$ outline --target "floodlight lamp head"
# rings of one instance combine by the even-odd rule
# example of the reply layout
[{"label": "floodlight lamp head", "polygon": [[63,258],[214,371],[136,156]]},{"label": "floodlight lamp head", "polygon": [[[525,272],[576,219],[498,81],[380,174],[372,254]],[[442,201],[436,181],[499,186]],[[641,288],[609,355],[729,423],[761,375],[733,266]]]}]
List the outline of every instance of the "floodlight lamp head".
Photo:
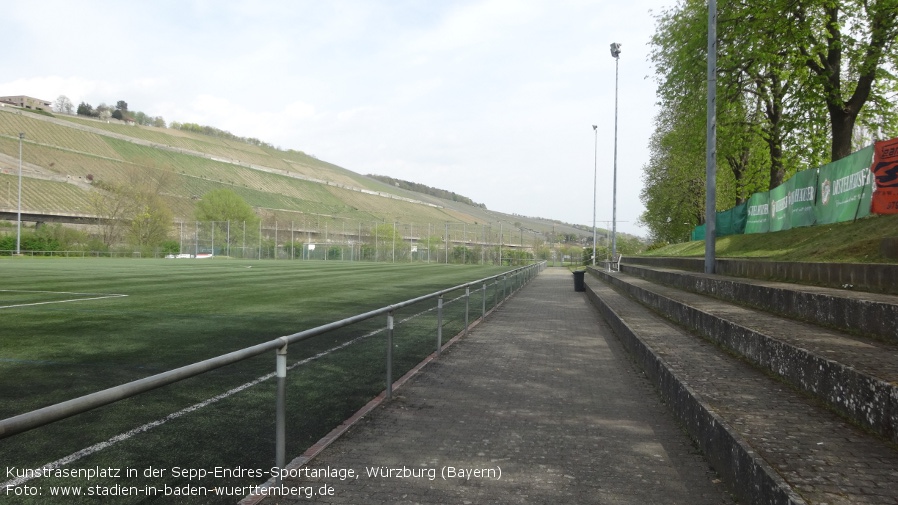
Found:
[{"label": "floodlight lamp head", "polygon": [[621,45],[620,43],[612,43],[610,46],[611,53],[614,58],[619,58]]},{"label": "floodlight lamp head", "polygon": [[592,125],[592,128],[595,130],[597,130],[597,125]]},{"label": "floodlight lamp head", "polygon": [[25,134],[26,133],[22,132],[18,134],[20,139],[24,139],[25,135]]}]

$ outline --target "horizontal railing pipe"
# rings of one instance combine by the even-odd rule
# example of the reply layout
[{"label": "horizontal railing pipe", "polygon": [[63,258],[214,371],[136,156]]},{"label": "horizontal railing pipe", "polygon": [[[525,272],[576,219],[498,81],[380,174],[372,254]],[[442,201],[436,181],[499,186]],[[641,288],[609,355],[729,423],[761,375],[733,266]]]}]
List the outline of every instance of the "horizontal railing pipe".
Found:
[{"label": "horizontal railing pipe", "polygon": [[284,340],[279,338],[270,341],[141,379],[52,405],[5,419],[0,422],[0,438],[4,438],[84,412],[124,399],[240,361],[259,355],[284,345]]}]

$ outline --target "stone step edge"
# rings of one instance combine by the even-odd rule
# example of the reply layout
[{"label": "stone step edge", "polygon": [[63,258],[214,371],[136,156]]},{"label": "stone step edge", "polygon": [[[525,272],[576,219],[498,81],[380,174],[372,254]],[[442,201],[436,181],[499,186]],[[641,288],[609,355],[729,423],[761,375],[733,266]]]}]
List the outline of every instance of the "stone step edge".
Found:
[{"label": "stone step edge", "polygon": [[794,386],[823,401],[844,418],[898,444],[898,387],[870,374],[765,334],[628,282],[624,278],[597,271],[601,280],[624,291],[632,298],[685,328],[696,332],[720,346],[737,353],[756,365],[775,374]]},{"label": "stone step edge", "polygon": [[750,447],[748,443],[700,398],[698,394],[677,376],[663,358],[659,357],[619,315],[587,284],[586,295],[597,308],[637,364],[656,387],[663,398],[712,466],[742,501],[755,504],[788,504],[797,505],[806,503],[770,465]]},{"label": "stone step edge", "polygon": [[[743,305],[747,305],[794,319],[823,325],[848,333],[892,343],[898,342],[898,304],[862,298],[894,298],[894,296],[866,293],[856,293],[860,298],[853,298],[851,292],[839,293],[815,293],[801,288],[814,289],[814,287],[797,285],[793,288],[762,285],[774,281],[760,281],[755,279],[711,277],[706,274],[680,270],[676,271],[641,265],[623,265],[622,270],[626,273],[672,287],[710,296]],[[808,308],[817,307],[813,321],[807,318]]]}]

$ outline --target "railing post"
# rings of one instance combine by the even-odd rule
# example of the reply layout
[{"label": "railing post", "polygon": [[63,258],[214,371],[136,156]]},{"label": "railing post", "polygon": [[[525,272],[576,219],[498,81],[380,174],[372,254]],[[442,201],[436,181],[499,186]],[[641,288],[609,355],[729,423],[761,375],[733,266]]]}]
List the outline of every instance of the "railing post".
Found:
[{"label": "railing post", "polygon": [[[276,443],[275,466],[279,469],[283,469],[285,465],[286,425],[286,382],[287,360],[287,344],[285,339],[283,346],[277,349],[276,354],[277,399],[276,402]],[[276,485],[280,485],[280,477],[276,476]]]},{"label": "railing post", "polygon": [[442,340],[443,313],[443,297],[441,294],[438,298],[437,309],[437,339],[436,352],[438,356],[441,354]]},{"label": "railing post", "polygon": [[486,309],[487,285],[487,284],[488,283],[484,282],[482,288],[483,295],[482,298],[482,311],[481,320],[485,319]]},{"label": "railing post", "polygon": [[393,338],[394,316],[392,310],[388,312],[387,319],[387,346],[386,369],[386,399],[391,399],[392,395],[392,370]]},{"label": "railing post", "polygon": [[464,336],[468,336],[469,316],[469,309],[470,291],[470,287],[466,285],[465,302],[465,325]]}]

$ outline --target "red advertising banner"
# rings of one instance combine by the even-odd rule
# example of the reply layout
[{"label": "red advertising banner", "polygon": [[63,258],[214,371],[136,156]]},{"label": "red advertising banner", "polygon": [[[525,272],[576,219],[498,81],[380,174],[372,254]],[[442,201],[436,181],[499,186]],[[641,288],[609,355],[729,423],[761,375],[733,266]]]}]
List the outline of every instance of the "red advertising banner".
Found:
[{"label": "red advertising banner", "polygon": [[884,141],[876,142],[874,148],[874,156],[871,171],[875,179],[875,190],[872,196],[871,212],[878,214],[898,214],[898,137]]}]

